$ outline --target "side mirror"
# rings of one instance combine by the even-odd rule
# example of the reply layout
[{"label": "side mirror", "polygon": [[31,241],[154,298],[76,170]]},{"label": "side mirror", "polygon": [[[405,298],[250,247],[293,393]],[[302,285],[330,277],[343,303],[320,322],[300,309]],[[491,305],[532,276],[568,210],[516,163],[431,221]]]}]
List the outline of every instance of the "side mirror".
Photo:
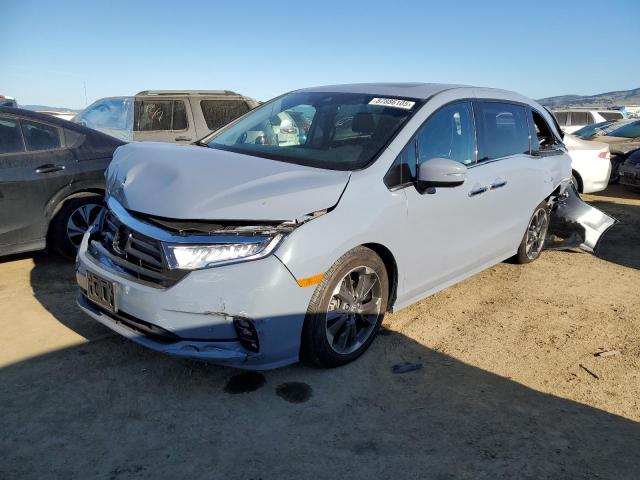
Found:
[{"label": "side mirror", "polygon": [[462,185],[465,179],[467,170],[466,166],[458,162],[449,159],[441,158],[432,158],[419,165],[417,176],[417,183],[416,187],[419,193],[424,194],[429,188],[438,187],[454,187]]}]

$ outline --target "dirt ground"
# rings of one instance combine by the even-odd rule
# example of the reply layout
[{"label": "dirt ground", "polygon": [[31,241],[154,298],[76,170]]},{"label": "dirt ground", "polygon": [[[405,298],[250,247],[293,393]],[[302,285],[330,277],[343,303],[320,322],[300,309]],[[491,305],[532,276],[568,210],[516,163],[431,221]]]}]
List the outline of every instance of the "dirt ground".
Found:
[{"label": "dirt ground", "polygon": [[[349,366],[329,371],[298,365],[258,375],[238,375],[240,371],[166,357],[128,342],[81,314],[74,304],[73,266],[45,253],[4,260],[0,266],[0,478],[119,479],[131,478],[318,479],[364,478],[439,479],[636,479],[640,478],[640,196],[613,186],[606,192],[584,198],[622,221],[605,235],[596,256],[577,252],[546,252],[539,261],[525,267],[504,263],[384,319],[386,327],[365,356]],[[401,362],[421,363],[421,369],[402,374],[392,374],[392,366]],[[612,350],[618,354],[598,357],[594,353]]]}]

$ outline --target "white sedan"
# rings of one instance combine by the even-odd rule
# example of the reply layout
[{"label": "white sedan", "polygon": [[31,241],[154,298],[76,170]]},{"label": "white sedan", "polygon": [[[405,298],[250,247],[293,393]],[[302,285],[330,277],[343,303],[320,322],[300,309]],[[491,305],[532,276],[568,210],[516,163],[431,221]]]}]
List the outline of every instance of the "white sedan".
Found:
[{"label": "white sedan", "polygon": [[592,193],[604,190],[608,185],[611,172],[610,152],[608,144],[598,142],[582,140],[574,135],[566,134],[563,140],[566,147],[571,158],[573,182],[580,193]]}]

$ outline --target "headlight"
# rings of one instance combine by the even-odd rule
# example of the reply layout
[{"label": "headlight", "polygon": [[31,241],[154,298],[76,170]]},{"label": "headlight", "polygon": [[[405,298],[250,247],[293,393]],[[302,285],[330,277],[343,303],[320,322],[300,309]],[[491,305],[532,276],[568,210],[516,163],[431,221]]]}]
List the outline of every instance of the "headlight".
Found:
[{"label": "headlight", "polygon": [[283,235],[279,234],[274,236],[242,237],[243,241],[192,245],[194,244],[165,244],[165,250],[169,268],[176,269],[196,270],[225,264],[258,259],[268,255],[282,241]]}]

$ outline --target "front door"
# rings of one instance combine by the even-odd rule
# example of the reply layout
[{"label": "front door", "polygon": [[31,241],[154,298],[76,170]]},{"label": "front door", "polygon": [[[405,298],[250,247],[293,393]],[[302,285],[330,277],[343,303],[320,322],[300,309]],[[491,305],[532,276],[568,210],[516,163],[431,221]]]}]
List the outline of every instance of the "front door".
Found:
[{"label": "front door", "polygon": [[[407,270],[405,284],[408,298],[418,297],[427,292],[445,286],[464,274],[493,261],[504,247],[490,240],[500,220],[490,213],[496,207],[497,199],[488,185],[501,178],[497,167],[483,168],[475,165],[475,137],[473,113],[471,102],[457,102],[445,106],[432,115],[417,133],[415,144],[418,165],[434,158],[445,158],[457,161],[468,167],[466,179],[463,185],[455,187],[438,187],[422,195],[413,186],[406,189],[408,209],[408,238],[407,247],[411,249],[414,260]],[[503,188],[496,183],[495,189]]]}]

